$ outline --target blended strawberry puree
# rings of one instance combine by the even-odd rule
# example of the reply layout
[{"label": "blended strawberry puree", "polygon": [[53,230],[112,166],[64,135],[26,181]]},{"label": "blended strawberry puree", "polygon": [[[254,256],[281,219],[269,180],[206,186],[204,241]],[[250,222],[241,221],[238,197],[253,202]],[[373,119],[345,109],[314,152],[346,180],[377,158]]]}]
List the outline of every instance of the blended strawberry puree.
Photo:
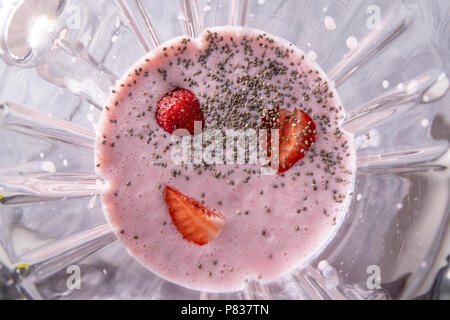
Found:
[{"label": "blended strawberry puree", "polygon": [[[230,27],[208,29],[198,39],[176,38],[153,50],[135,64],[121,80],[103,112],[98,132],[96,151],[97,172],[107,183],[102,199],[105,214],[115,233],[131,255],[151,271],[168,280],[189,288],[218,292],[240,290],[248,278],[268,282],[306,263],[320,252],[332,238],[345,216],[354,186],[355,158],[352,135],[339,128],[345,114],[333,85],[319,67],[304,56],[303,52],[288,42],[254,29]],[[170,157],[175,146],[170,133],[158,124],[156,115],[159,101],[176,88],[187,89],[197,97],[204,119],[204,128],[227,129],[258,129],[267,110],[302,111],[315,121],[315,143],[304,151],[304,158],[278,174],[260,174],[261,164],[175,164]],[[218,230],[206,243],[200,244],[192,240],[197,229],[181,224],[198,213],[180,209],[180,203],[192,203],[216,216],[207,219],[219,218]],[[168,203],[167,190],[176,190],[186,202]]]}]

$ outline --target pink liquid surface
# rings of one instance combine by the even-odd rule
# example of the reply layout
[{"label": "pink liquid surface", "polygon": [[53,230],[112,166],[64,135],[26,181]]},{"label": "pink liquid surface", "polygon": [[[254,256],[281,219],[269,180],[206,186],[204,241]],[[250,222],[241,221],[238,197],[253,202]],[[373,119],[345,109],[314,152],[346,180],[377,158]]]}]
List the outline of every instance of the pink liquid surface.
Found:
[{"label": "pink liquid surface", "polygon": [[[344,113],[336,92],[319,67],[305,58],[302,52],[291,44],[258,30],[224,27],[211,29],[197,39],[176,38],[155,49],[135,64],[121,80],[102,116],[98,134],[96,154],[97,172],[107,181],[107,187],[102,196],[104,211],[115,232],[131,255],[153,272],[164,278],[186,287],[209,291],[229,291],[242,289],[247,279],[253,278],[265,282],[271,281],[307,262],[321,251],[332,238],[345,215],[352,194],[355,166],[352,135],[339,129]],[[258,174],[261,165],[217,165],[212,169],[177,165],[171,162],[171,137],[156,124],[155,115],[157,102],[167,93],[177,87],[188,89],[198,97],[206,118],[205,127],[233,127],[230,116],[235,110],[238,115],[234,126],[241,127],[246,123],[253,124],[261,115],[252,106],[280,107],[291,110],[295,107],[306,111],[314,120],[317,126],[317,141],[306,157],[282,176]],[[226,224],[219,236],[208,244],[201,246],[185,240],[173,224],[162,191],[167,184],[225,217]],[[247,110],[249,118],[241,119]],[[218,107],[213,111],[207,105]]]}]

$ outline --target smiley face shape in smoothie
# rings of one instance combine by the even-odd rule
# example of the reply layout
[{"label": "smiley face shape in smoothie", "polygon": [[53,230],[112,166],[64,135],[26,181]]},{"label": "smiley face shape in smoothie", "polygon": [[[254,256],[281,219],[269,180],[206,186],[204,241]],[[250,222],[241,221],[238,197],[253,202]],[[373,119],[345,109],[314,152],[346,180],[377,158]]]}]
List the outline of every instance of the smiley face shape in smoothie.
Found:
[{"label": "smiley face shape in smoothie", "polygon": [[[189,288],[214,292],[240,290],[247,279],[254,278],[264,282],[271,281],[307,262],[321,251],[332,238],[345,215],[353,188],[355,161],[352,135],[344,131],[340,126],[345,114],[332,83],[315,63],[307,60],[302,51],[285,41],[258,30],[243,28],[222,27],[206,30],[198,39],[176,38],[153,50],[128,70],[113,93],[101,117],[96,148],[97,173],[108,183],[101,197],[105,214],[114,231],[129,253],[151,271],[168,280]],[[244,151],[244,163],[236,163],[237,156],[210,163],[205,161],[204,154],[211,142],[204,135],[207,130],[213,130],[226,140],[228,129],[241,133],[267,132],[263,143],[257,144],[266,151],[266,163],[250,161],[249,150]],[[174,152],[179,149],[181,141],[190,141],[188,159],[180,163],[172,161]],[[261,174],[263,166],[275,168],[274,174]],[[226,149],[228,141],[214,145]],[[272,153],[274,141],[278,152]],[[251,140],[247,135],[243,141]]]}]

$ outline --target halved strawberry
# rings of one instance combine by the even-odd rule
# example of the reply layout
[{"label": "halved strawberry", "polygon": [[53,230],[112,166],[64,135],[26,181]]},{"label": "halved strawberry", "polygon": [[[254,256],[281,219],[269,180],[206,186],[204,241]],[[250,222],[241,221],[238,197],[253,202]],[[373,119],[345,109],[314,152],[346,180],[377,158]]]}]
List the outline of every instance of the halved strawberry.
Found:
[{"label": "halved strawberry", "polygon": [[279,165],[278,172],[279,174],[287,171],[296,163],[305,157],[306,153],[314,144],[316,140],[316,125],[310,116],[304,112],[296,109],[292,112],[282,109],[272,109],[262,120],[262,128],[270,129],[268,132],[267,153],[272,162],[277,155],[272,155],[271,148],[271,130],[274,129],[279,129],[279,151],[278,155]]},{"label": "halved strawberry", "polygon": [[186,240],[202,245],[206,244],[216,238],[221,231],[225,223],[225,219],[220,215],[208,209],[192,199],[184,195],[172,187],[167,186],[165,189],[165,201],[168,207],[173,223]]},{"label": "halved strawberry", "polygon": [[167,94],[157,103],[156,117],[158,125],[170,134],[177,129],[187,129],[192,136],[194,133],[194,121],[202,121],[202,128],[204,125],[204,116],[201,110],[199,101],[197,98],[192,92],[185,89],[177,88]]}]

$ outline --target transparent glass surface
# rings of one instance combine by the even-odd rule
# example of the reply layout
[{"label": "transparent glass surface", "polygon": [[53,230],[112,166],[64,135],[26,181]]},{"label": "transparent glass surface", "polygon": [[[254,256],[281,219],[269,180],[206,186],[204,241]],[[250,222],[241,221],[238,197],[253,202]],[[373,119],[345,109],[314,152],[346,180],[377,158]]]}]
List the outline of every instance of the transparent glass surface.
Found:
[{"label": "transparent glass surface", "polygon": [[[23,297],[35,299],[407,299],[425,295],[449,251],[449,181],[450,98],[448,94],[450,66],[450,4],[449,0],[359,1],[337,0],[148,0],[58,1],[0,0],[1,37],[0,46],[0,195],[0,292],[18,292]],[[189,290],[159,278],[132,258],[112,233],[104,217],[99,197],[104,182],[95,176],[94,153],[95,127],[109,91],[119,76],[147,51],[173,37],[185,34],[196,37],[204,28],[220,25],[242,25],[260,29],[284,38],[296,45],[317,61],[335,83],[347,113],[344,127],[356,135],[358,169],[353,201],[344,223],[336,236],[326,249],[305,267],[283,275],[277,281],[266,283],[249,280],[242,292],[212,293]],[[74,266],[79,268],[81,277],[80,288],[73,287]],[[379,286],[373,275],[382,277]]]}]

